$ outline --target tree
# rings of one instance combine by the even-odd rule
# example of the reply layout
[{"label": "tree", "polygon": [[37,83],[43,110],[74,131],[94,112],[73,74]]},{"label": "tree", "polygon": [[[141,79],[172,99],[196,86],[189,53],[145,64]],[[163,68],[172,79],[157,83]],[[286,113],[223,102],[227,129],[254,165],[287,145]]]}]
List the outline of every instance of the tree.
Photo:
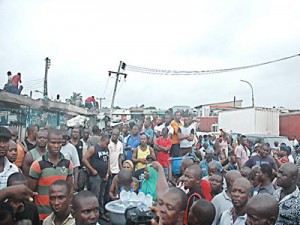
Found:
[{"label": "tree", "polygon": [[66,102],[70,104],[78,106],[82,106],[82,94],[80,93],[73,92],[72,96],[70,98],[66,99]]}]

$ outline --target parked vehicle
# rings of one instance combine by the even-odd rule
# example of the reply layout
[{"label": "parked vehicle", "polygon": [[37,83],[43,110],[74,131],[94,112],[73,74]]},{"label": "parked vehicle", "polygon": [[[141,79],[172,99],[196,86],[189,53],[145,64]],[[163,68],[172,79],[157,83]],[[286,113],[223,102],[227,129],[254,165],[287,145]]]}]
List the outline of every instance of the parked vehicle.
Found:
[{"label": "parked vehicle", "polygon": [[218,121],[219,129],[227,130],[231,133],[252,134],[250,133],[257,134],[272,135],[279,136],[279,110],[271,108],[253,107],[255,108],[247,108],[225,111],[219,113],[218,117]]},{"label": "parked vehicle", "polygon": [[275,150],[274,142],[277,141],[278,141],[279,145],[282,143],[285,143],[286,145],[291,147],[292,150],[293,148],[292,143],[289,141],[287,137],[283,136],[266,135],[252,134],[246,134],[247,139],[253,143],[254,144],[260,142],[269,143],[272,150]]}]

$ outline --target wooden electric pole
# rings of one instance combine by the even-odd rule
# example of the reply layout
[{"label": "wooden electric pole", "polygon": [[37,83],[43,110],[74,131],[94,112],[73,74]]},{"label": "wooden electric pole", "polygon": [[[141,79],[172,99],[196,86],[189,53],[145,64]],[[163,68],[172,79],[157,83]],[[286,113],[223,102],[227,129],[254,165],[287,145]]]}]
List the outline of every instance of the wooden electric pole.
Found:
[{"label": "wooden electric pole", "polygon": [[125,69],[126,64],[121,61],[120,62],[118,69],[118,72],[108,71],[109,73],[109,77],[112,74],[116,74],[116,78],[113,94],[111,104],[110,114],[110,118],[112,121],[112,116],[114,104],[117,88],[117,87],[119,80],[119,76],[121,75],[125,76],[124,77],[125,80],[127,76],[127,74],[123,73],[120,72],[121,68],[124,69]]}]

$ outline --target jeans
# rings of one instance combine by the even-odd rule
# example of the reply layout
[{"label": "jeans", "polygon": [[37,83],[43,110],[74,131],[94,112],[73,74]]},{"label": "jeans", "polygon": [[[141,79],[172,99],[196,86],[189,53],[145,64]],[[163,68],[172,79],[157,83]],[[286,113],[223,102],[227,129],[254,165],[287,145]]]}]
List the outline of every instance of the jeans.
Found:
[{"label": "jeans", "polygon": [[86,186],[89,191],[88,174],[88,173],[86,169],[82,168],[78,170],[78,191],[80,191],[84,190],[85,186]]},{"label": "jeans", "polygon": [[95,194],[99,202],[99,210],[101,214],[104,214],[105,212],[105,208],[104,199],[105,195],[106,181],[103,180],[105,179],[99,176],[100,175],[92,176],[92,174],[89,178],[90,188],[91,186],[91,192]]},{"label": "jeans", "polygon": [[169,169],[167,167],[163,167],[166,178],[168,178]]},{"label": "jeans", "polygon": [[90,102],[85,102],[85,107],[88,107],[86,108],[91,109],[93,106],[94,105]]}]

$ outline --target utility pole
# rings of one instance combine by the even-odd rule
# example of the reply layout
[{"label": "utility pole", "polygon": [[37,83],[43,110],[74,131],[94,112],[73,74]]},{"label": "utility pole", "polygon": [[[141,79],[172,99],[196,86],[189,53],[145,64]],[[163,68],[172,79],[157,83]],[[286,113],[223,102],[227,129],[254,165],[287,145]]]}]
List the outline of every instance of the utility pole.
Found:
[{"label": "utility pole", "polygon": [[45,61],[46,61],[45,67],[45,71],[44,84],[44,93],[43,91],[44,97],[47,97],[48,95],[48,84],[47,80],[48,76],[48,71],[50,67],[51,63],[51,62],[50,58],[46,57]]},{"label": "utility pole", "polygon": [[124,77],[125,80],[127,76],[127,74],[123,73],[120,72],[121,68],[125,70],[126,64],[121,61],[120,62],[118,69],[118,72],[108,71],[109,73],[109,77],[112,74],[116,74],[116,78],[113,94],[111,103],[110,116],[111,120],[112,118],[112,114],[114,105],[115,97],[117,89],[118,82],[119,80],[119,76],[121,75],[125,76]]},{"label": "utility pole", "polygon": [[96,99],[100,100],[99,101],[99,109],[101,113],[102,107],[102,101],[106,99],[104,98],[100,98],[102,97]]}]

